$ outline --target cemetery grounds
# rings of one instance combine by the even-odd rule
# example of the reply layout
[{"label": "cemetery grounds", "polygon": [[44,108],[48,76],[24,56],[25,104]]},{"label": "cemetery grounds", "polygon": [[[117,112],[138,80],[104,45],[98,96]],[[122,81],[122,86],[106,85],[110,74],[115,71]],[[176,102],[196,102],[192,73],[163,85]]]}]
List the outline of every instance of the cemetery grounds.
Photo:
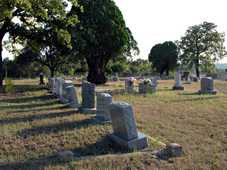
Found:
[{"label": "cemetery grounds", "polygon": [[[16,86],[16,94],[6,95],[0,94],[0,170],[18,170],[35,169],[56,170],[89,169],[93,170],[100,169],[161,169],[166,170],[170,169],[189,170],[227,170],[227,82],[221,81],[215,81],[215,87],[219,91],[217,95],[199,95],[195,93],[200,89],[200,83],[184,84],[185,91],[171,91],[174,81],[159,81],[157,93],[150,94],[145,97],[137,94],[122,94],[113,96],[113,101],[124,101],[133,105],[138,129],[149,136],[149,148],[142,151],[127,152],[117,147],[109,140],[108,135],[112,133],[112,128],[110,123],[104,123],[95,119],[93,115],[85,114],[81,114],[61,103],[55,98],[38,86],[38,80],[18,80],[14,82]],[[164,145],[173,142],[179,143],[183,147],[184,153],[182,157],[165,160],[159,160],[154,158],[151,151],[164,147]],[[56,154],[57,152],[67,150],[73,151],[74,155],[73,160],[59,160]],[[98,90],[103,89],[113,89],[124,88],[124,82],[111,82],[104,86],[97,86]],[[75,85],[79,88],[79,84],[75,81]]]}]

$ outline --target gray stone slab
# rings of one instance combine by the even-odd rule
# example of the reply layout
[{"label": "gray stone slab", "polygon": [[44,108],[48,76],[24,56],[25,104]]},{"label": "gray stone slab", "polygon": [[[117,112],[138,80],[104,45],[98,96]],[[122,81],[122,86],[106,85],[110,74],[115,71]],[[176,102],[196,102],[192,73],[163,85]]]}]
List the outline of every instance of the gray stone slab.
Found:
[{"label": "gray stone slab", "polygon": [[112,140],[120,146],[126,148],[130,150],[139,150],[144,149],[148,147],[148,140],[145,134],[138,132],[138,137],[134,139],[127,141],[129,140],[125,140],[113,134],[110,135],[111,140]]},{"label": "gray stone slab", "polygon": [[66,97],[68,102],[71,107],[75,108],[79,108],[79,104],[76,90],[74,86],[72,84],[71,86],[67,86],[66,89]]},{"label": "gray stone slab", "polygon": [[109,109],[111,117],[113,130],[113,134],[110,135],[110,137],[114,142],[123,147],[132,150],[137,150],[146,148],[148,145],[147,137],[143,134],[138,132],[137,129],[133,111],[131,106],[127,103],[123,102],[115,102],[110,105],[109,104]]},{"label": "gray stone slab", "polygon": [[129,103],[121,102],[113,102],[109,107],[112,123],[113,128],[114,132],[115,135],[120,137],[123,139],[127,140],[131,140],[137,138],[138,136],[134,114],[131,105],[127,104]]},{"label": "gray stone slab", "polygon": [[112,96],[110,94],[106,93],[97,93],[97,104],[96,109],[97,107],[96,116],[96,117],[100,119],[105,121],[109,121],[111,120],[109,110],[109,106],[112,102]]},{"label": "gray stone slab", "polygon": [[204,94],[216,94],[217,92],[214,88],[214,81],[212,77],[203,77],[205,78],[201,78],[201,91],[200,89],[199,93]]}]

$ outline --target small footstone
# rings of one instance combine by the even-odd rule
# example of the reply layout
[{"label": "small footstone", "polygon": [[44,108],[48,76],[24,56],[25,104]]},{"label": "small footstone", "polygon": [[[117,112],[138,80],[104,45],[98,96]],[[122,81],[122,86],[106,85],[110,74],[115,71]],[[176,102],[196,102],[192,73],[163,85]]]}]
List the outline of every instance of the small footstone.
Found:
[{"label": "small footstone", "polygon": [[61,151],[57,153],[57,157],[62,161],[72,161],[74,156],[73,152],[71,151]]},{"label": "small footstone", "polygon": [[153,153],[156,157],[160,159],[167,160],[170,158],[174,157],[178,157],[182,156],[183,152],[182,146],[176,143],[170,143],[172,144],[168,144],[164,149],[154,151]]}]

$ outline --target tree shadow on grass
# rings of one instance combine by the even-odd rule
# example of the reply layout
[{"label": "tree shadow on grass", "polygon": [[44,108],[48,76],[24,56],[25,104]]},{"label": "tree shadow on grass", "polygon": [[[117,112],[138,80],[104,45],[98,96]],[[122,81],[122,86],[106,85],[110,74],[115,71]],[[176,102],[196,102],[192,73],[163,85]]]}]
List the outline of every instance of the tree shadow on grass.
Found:
[{"label": "tree shadow on grass", "polygon": [[[20,93],[28,92],[32,92],[39,91],[44,89],[44,87],[39,85],[23,85],[25,84],[20,85],[16,84],[18,85],[14,85],[15,89],[15,92]],[[4,87],[5,89],[5,86]]]},{"label": "tree shadow on grass", "polygon": [[53,99],[51,100],[38,103],[32,103],[34,102],[23,104],[12,104],[8,105],[0,106],[0,109],[5,110],[20,109],[18,110],[33,108],[48,106],[50,106],[56,104],[60,104],[59,100],[57,99],[53,100]]},{"label": "tree shadow on grass", "polygon": [[42,96],[26,97],[16,98],[10,99],[6,99],[0,100],[0,104],[1,102],[8,103],[25,103],[33,101],[46,101],[54,99],[57,99],[52,95],[44,95]]},{"label": "tree shadow on grass", "polygon": [[58,112],[45,114],[41,114],[31,115],[23,117],[15,117],[7,119],[1,119],[0,122],[1,125],[12,124],[18,123],[29,122],[37,120],[48,119],[52,118],[63,117],[72,115],[76,113],[75,111],[68,111],[66,112]]},{"label": "tree shadow on grass", "polygon": [[24,138],[31,137],[29,136],[34,136],[44,134],[57,133],[63,131],[69,131],[74,129],[78,129],[86,127],[94,126],[100,124],[104,124],[93,117],[92,118],[79,121],[66,122],[53,124],[45,126],[40,126],[29,129],[25,129],[19,132],[18,131],[18,135]]},{"label": "tree shadow on grass", "polygon": [[[99,156],[109,154],[118,154],[116,155],[127,153],[130,151],[123,149],[112,143],[108,136],[104,136],[98,141],[92,144],[81,147],[75,148],[71,150],[73,152],[74,156],[72,160],[73,161],[84,159],[88,159],[93,156]],[[56,153],[52,155],[48,156],[41,157],[36,159],[29,159],[24,161],[8,163],[0,165],[0,169],[9,170],[40,170],[45,169],[45,167],[55,166],[60,165],[65,165],[70,162],[66,160],[61,160]]]},{"label": "tree shadow on grass", "polygon": [[217,99],[221,97],[217,96],[205,96],[207,97],[200,96],[202,97],[191,98],[183,99],[171,100],[170,102],[174,103],[187,102],[202,101],[214,99]]},{"label": "tree shadow on grass", "polygon": [[178,94],[184,96],[197,95],[201,95],[197,92],[184,92],[182,93]]},{"label": "tree shadow on grass", "polygon": [[65,104],[66,105],[63,105],[51,107],[45,108],[47,107],[43,108],[34,108],[30,109],[32,108],[28,109],[23,109],[25,110],[21,109],[15,110],[6,111],[6,113],[21,113],[32,112],[36,112],[47,111],[45,112],[49,111],[62,109],[66,109],[69,108],[69,105]]}]

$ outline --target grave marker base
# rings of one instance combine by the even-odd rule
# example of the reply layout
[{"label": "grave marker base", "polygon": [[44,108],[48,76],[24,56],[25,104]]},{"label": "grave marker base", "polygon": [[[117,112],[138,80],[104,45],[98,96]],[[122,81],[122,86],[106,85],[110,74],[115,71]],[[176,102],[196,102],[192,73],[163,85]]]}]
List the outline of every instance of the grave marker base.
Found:
[{"label": "grave marker base", "polygon": [[80,113],[95,114],[96,112],[96,108],[84,108],[80,107],[79,110]]},{"label": "grave marker base", "polygon": [[138,137],[132,140],[128,141],[117,136],[113,134],[110,135],[110,139],[114,142],[118,144],[120,146],[127,149],[132,150],[139,150],[144,149],[148,147],[148,141],[146,136],[145,135],[145,134],[138,132]]}]

